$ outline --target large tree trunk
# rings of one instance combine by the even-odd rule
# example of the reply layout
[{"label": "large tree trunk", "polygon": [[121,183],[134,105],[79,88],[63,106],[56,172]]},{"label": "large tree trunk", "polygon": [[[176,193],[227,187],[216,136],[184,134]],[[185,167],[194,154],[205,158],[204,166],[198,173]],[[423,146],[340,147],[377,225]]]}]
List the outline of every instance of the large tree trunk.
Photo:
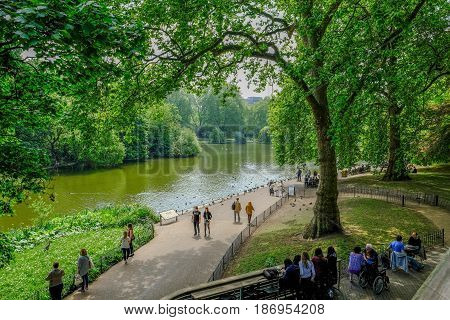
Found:
[{"label": "large tree trunk", "polygon": [[331,233],[338,232],[342,230],[340,219],[339,209],[337,203],[338,194],[337,185],[337,178],[336,155],[335,150],[332,144],[331,139],[328,134],[330,127],[330,116],[326,98],[326,91],[318,92],[318,99],[319,104],[312,107],[316,123],[320,169],[320,181],[317,193],[317,198],[314,207],[314,216],[309,225],[307,226],[303,235],[304,238],[316,238]]},{"label": "large tree trunk", "polygon": [[389,116],[389,156],[388,165],[387,169],[383,178],[384,181],[394,181],[409,180],[408,171],[407,173],[406,163],[402,149],[401,144],[400,116],[402,110],[403,109],[396,105],[390,105],[388,110]]}]

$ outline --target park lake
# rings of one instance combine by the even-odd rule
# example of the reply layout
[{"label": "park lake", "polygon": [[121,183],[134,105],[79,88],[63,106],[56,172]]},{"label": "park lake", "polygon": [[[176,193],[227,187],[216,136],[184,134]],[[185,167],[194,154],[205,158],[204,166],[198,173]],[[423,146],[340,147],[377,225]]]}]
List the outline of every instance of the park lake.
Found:
[{"label": "park lake", "polygon": [[[286,178],[294,174],[294,168],[280,167],[275,163],[272,145],[254,143],[240,144],[225,144],[217,145],[202,143],[202,151],[199,156],[190,158],[163,158],[125,164],[116,168],[95,170],[57,173],[50,182],[48,193],[56,193],[56,201],[52,203],[48,200],[48,196],[42,196],[46,203],[51,203],[54,214],[67,214],[86,208],[96,208],[111,204],[130,203],[137,203],[152,207],[158,212],[171,209],[182,210],[261,185],[266,184],[270,180],[276,180]],[[0,218],[0,231],[32,224],[38,215],[30,206],[34,199],[30,199],[24,204],[17,206],[14,216],[5,216]]]}]

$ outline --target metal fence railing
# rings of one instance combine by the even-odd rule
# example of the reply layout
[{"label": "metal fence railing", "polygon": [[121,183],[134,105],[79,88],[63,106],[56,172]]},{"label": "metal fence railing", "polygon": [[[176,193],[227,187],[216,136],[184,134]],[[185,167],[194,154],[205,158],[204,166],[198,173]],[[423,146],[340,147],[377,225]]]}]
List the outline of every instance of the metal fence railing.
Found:
[{"label": "metal fence railing", "polygon": [[216,280],[222,278],[224,272],[226,268],[234,256],[236,254],[243,244],[263,222],[279,209],[289,198],[289,194],[285,194],[285,196],[281,198],[275,203],[258,215],[251,220],[251,224],[242,230],[236,237],[231,244],[222,257],[208,280],[208,282]]},{"label": "metal fence railing", "polygon": [[445,246],[445,232],[444,228],[439,230],[431,233],[426,234],[423,236],[421,236],[422,243],[423,243],[427,246],[431,246],[440,245]]},{"label": "metal fence railing", "polygon": [[342,194],[365,195],[371,198],[383,200],[390,202],[399,204],[405,207],[408,203],[415,204],[423,204],[440,207],[450,211],[450,201],[435,194],[429,194],[418,192],[409,192],[402,190],[395,190],[376,188],[372,188],[364,186],[339,186],[339,193]]}]

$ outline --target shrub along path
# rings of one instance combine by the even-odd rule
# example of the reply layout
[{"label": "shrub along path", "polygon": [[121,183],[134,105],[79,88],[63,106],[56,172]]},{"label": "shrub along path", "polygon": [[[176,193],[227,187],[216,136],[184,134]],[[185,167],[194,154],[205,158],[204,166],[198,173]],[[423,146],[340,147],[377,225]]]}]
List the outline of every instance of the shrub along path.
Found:
[{"label": "shrub along path", "polygon": [[193,237],[193,227],[190,214],[179,217],[176,223],[156,227],[156,236],[150,243],[137,250],[134,256],[127,265],[122,262],[114,266],[98,278],[95,282],[91,284],[88,291],[84,293],[77,292],[67,297],[67,299],[158,299],[177,290],[202,283],[207,281],[221,258],[236,237],[246,226],[247,217],[244,208],[248,201],[252,201],[255,210],[254,215],[258,215],[276,202],[279,198],[269,196],[268,188],[262,188],[239,197],[243,208],[241,214],[241,224],[234,224],[231,206],[236,197],[209,207],[213,217],[211,224],[211,238],[203,238],[203,220],[200,225],[202,237]]}]

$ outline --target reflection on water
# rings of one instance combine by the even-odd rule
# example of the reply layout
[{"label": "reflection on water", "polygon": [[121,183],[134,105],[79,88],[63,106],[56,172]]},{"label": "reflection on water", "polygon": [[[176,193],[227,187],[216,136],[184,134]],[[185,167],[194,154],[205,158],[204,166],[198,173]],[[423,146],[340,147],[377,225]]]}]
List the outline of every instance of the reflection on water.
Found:
[{"label": "reflection on water", "polygon": [[[54,211],[58,213],[67,213],[88,207],[92,208],[114,203],[135,202],[150,206],[159,211],[170,209],[186,209],[199,204],[259,185],[266,183],[271,179],[279,179],[292,176],[294,170],[287,168],[281,168],[274,163],[272,150],[270,145],[266,145],[249,143],[245,145],[232,144],[220,145],[202,144],[203,150],[199,157],[192,158],[170,159],[157,159],[124,165],[118,168],[59,174],[55,176],[51,184],[58,200],[54,205]],[[15,217],[0,217],[0,229],[5,229],[31,223],[36,216],[34,212],[26,205],[17,206]]]}]

